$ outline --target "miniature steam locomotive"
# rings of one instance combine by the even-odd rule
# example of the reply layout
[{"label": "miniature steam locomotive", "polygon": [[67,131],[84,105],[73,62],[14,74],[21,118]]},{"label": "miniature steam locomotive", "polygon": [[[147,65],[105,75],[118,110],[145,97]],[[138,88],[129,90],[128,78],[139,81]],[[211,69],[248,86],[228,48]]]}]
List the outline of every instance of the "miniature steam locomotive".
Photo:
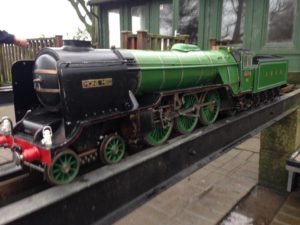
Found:
[{"label": "miniature steam locomotive", "polygon": [[245,110],[271,100],[279,95],[279,89],[287,83],[288,64],[286,60],[275,56],[255,56],[251,51],[220,47],[216,50],[202,51],[196,46],[185,44],[175,44],[170,51],[154,51],[111,49],[93,49],[88,42],[74,41],[67,41],[62,48],[45,48],[40,51],[35,61],[19,61],[12,66],[15,110],[17,124],[13,127],[10,119],[6,117],[1,119],[0,145],[11,148],[15,156],[15,162],[43,172],[50,183],[57,184],[67,183],[75,178],[81,165],[99,157],[104,164],[118,163],[123,157],[128,145],[144,142],[152,146],[159,145],[167,141],[173,129],[182,134],[191,133],[198,124],[207,125],[214,123],[220,113],[232,112]]}]

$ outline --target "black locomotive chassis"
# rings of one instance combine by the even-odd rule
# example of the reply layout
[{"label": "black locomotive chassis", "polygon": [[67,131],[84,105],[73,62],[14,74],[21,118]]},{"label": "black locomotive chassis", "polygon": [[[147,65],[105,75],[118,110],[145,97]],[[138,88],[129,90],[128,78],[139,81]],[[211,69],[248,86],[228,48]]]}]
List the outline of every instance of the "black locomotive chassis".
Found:
[{"label": "black locomotive chassis", "polygon": [[298,107],[300,103],[300,90],[295,90],[269,105],[247,112],[238,115],[232,118],[227,118],[212,125],[198,130],[187,136],[181,136],[171,140],[167,144],[154,148],[150,148],[134,155],[124,160],[120,164],[103,167],[77,178],[73,183],[61,186],[56,186],[44,191],[4,207],[0,209],[0,224],[89,224],[93,223],[102,224],[108,224],[137,203],[137,199],[146,199],[169,182],[181,172],[188,168],[194,168],[201,167],[204,163],[208,161],[209,157],[223,151],[230,146],[248,135],[252,132],[256,132],[272,124],[290,113]]}]

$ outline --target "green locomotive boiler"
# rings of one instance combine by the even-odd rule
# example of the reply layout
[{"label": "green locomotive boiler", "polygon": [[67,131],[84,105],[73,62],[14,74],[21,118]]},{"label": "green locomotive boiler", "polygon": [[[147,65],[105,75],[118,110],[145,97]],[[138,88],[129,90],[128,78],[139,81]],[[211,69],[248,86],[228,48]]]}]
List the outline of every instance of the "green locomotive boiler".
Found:
[{"label": "green locomotive boiler", "polygon": [[201,51],[197,46],[185,44],[175,44],[170,51],[158,51],[107,49],[94,49],[86,42],[73,41],[60,48],[46,48],[40,51],[35,61],[18,61],[13,67],[13,86],[17,123],[13,128],[9,118],[1,119],[0,144],[10,147],[15,154],[16,162],[43,172],[51,183],[62,184],[69,182],[76,176],[81,165],[99,158],[105,164],[117,163],[122,159],[128,146],[142,142],[152,146],[164,143],[169,137],[172,131],[182,134],[189,134],[199,125],[209,125],[214,123],[220,113],[230,113],[251,108],[275,99],[279,94],[279,89],[287,83],[288,64],[285,59],[270,55],[258,56],[247,50],[224,47],[209,51]]}]

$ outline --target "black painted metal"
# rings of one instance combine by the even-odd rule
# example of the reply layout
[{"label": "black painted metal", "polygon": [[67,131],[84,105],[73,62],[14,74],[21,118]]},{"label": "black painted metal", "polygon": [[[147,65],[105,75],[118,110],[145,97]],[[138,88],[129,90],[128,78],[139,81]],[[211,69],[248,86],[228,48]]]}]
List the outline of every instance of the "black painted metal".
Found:
[{"label": "black painted metal", "polygon": [[0,209],[0,224],[90,224],[94,223],[101,224],[110,224],[116,216],[125,211],[127,204],[138,198],[145,198],[150,197],[144,193],[150,193],[163,183],[171,179],[182,171],[204,160],[216,152],[220,151],[233,144],[250,133],[261,129],[275,122],[290,113],[298,107],[300,103],[300,89],[286,95],[279,100],[269,105],[225,119],[214,124],[196,131],[192,134],[185,136],[181,136],[171,140],[165,145],[145,150],[126,159],[122,162],[116,165],[106,166],[86,174],[70,184],[62,186],[57,186],[7,206]]},{"label": "black painted metal", "polygon": [[15,113],[16,121],[19,121],[25,114],[28,110],[32,109],[38,105],[39,104],[35,92],[32,79],[32,72],[34,64],[33,60],[26,60],[24,61],[17,61],[17,62],[13,64],[12,68],[13,88]]},{"label": "black painted metal", "polygon": [[13,93],[12,88],[11,86],[8,86],[4,87],[0,87],[0,105],[10,104],[13,103]]},{"label": "black painted metal", "polygon": [[0,176],[0,182],[4,181],[13,177],[17,176],[21,174],[23,174],[25,173],[24,169],[23,172],[21,166],[16,166],[15,163],[9,162],[5,164],[3,164],[1,165]]}]

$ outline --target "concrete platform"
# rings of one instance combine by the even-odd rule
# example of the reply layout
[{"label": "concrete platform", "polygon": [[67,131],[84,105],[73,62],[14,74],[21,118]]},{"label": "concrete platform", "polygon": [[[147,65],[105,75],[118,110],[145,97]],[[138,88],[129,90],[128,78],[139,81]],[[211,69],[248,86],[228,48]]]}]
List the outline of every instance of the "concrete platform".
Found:
[{"label": "concrete platform", "polygon": [[246,196],[257,183],[258,179],[258,164],[260,140],[258,135],[239,145],[191,175],[155,197],[114,224],[119,225],[138,225],[143,224],[152,225],[156,224],[173,225],[178,224],[183,225],[202,224],[200,225],[218,224],[233,208],[242,198]]},{"label": "concrete platform", "polygon": [[300,191],[296,191],[298,192],[293,192],[289,195],[287,199],[277,214],[274,218],[271,224],[272,225],[287,225],[285,224],[292,225],[299,225],[300,223]]},{"label": "concrete platform", "polygon": [[[115,223],[115,225],[140,225],[138,224],[153,225],[159,224],[168,225],[194,225],[212,225],[219,224],[253,188],[257,185],[258,179],[258,169],[260,142],[260,137],[258,135],[245,141],[207,165],[163,192]],[[290,194],[273,219],[271,225],[300,225],[300,192],[297,191]],[[234,224],[240,224],[237,220]],[[224,223],[228,225],[232,223]]]},{"label": "concrete platform", "polygon": [[[258,179],[258,169],[260,142],[259,134],[240,144],[210,163],[158,195],[115,223],[117,225],[127,225],[142,224],[149,225],[154,224],[173,225],[177,224],[184,225],[200,224],[203,225],[220,223],[243,198],[257,185]],[[272,225],[287,224],[295,225],[300,223],[300,194],[299,191],[290,194],[278,213],[272,221]],[[12,161],[12,154],[7,150],[0,148],[0,171],[2,165]],[[14,111],[12,105],[5,105],[0,107],[0,117],[7,115],[14,119]]]}]

